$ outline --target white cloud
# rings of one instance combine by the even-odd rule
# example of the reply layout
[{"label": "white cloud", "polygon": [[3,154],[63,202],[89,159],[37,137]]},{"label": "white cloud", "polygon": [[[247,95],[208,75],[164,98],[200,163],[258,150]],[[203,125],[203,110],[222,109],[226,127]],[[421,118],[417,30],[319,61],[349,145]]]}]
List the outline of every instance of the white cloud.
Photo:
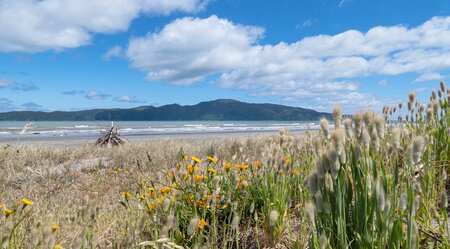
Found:
[{"label": "white cloud", "polygon": [[202,80],[208,74],[230,69],[240,65],[247,59],[245,51],[252,49],[252,46],[263,33],[263,29],[257,27],[237,25],[227,20],[214,16],[205,19],[191,18],[184,18],[176,20],[166,26],[158,33],[151,33],[144,37],[131,39],[126,53],[131,62],[133,67],[149,72],[146,77],[150,80],[165,80],[180,84],[190,84],[194,82]]},{"label": "white cloud", "polygon": [[[191,18],[178,19],[167,25],[160,31],[130,40],[126,53],[133,67],[146,72],[148,80],[167,82],[177,84],[190,84],[201,81],[208,75],[219,75],[219,86],[246,89],[255,95],[276,95],[291,100],[319,105],[325,100],[324,96],[335,96],[328,103],[328,109],[334,102],[339,101],[353,108],[371,102],[382,102],[370,94],[359,91],[357,81],[361,77],[398,75],[406,73],[422,73],[450,69],[450,17],[435,17],[416,27],[396,26],[376,26],[364,33],[356,30],[350,30],[334,35],[320,35],[308,37],[293,43],[281,43],[273,45],[259,45],[258,41],[263,36],[263,28],[240,25],[214,16],[205,19]],[[351,102],[350,96],[361,101]]]},{"label": "white cloud", "polygon": [[146,101],[138,99],[134,96],[130,96],[124,95],[126,96],[116,97],[112,100],[119,102],[136,103],[145,103]]},{"label": "white cloud", "polygon": [[297,29],[301,29],[305,28],[310,27],[313,25],[314,21],[311,19],[309,19],[300,24],[296,25],[295,29],[296,28]]},{"label": "white cloud", "polygon": [[418,78],[413,81],[416,82],[423,82],[437,80],[441,80],[445,78],[444,76],[439,73],[430,72],[426,72],[418,77]]},{"label": "white cloud", "polygon": [[94,0],[1,0],[0,5],[0,52],[12,52],[16,51],[29,52],[35,52],[49,50],[59,50],[78,47],[90,43],[92,35],[96,33],[108,34],[127,30],[132,20],[143,13],[152,14],[161,14],[165,15],[175,11],[194,12],[202,10],[209,0]]},{"label": "white cloud", "polygon": [[12,80],[6,79],[0,79],[0,89],[4,88],[8,88],[13,86],[16,83]]},{"label": "white cloud", "polygon": [[388,80],[387,79],[383,79],[379,81],[378,84],[378,85],[383,86],[387,86],[388,84]]},{"label": "white cloud", "polygon": [[114,57],[121,57],[123,52],[122,53],[122,48],[119,46],[115,46],[111,48],[101,57],[105,60],[109,60]]},{"label": "white cloud", "polygon": [[86,98],[92,100],[103,100],[111,96],[111,95],[106,94],[96,91],[90,90],[92,91],[85,92],[87,93],[83,96]]}]

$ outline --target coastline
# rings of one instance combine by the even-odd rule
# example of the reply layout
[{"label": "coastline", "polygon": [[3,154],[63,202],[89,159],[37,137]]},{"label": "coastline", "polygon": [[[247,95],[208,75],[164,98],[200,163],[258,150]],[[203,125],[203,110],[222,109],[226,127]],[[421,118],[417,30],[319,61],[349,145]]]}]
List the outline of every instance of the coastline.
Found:
[{"label": "coastline", "polygon": [[[143,143],[147,143],[152,141],[173,139],[178,140],[212,140],[216,139],[239,138],[262,137],[278,135],[280,131],[240,131],[238,132],[234,131],[232,132],[216,132],[194,133],[163,134],[144,134],[123,136],[131,143],[136,144]],[[100,136],[76,136],[54,137],[44,137],[22,136],[18,136],[17,139],[9,138],[0,139],[0,146],[4,146],[18,144],[53,146],[75,146],[94,145],[96,141]],[[318,131],[315,129],[311,129],[309,130],[298,130],[288,131],[292,135],[300,135]]]}]

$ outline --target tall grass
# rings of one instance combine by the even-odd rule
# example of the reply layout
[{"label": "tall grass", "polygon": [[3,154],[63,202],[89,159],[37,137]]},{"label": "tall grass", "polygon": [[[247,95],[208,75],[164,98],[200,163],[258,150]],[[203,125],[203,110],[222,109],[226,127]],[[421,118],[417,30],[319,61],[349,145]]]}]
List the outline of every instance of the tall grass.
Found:
[{"label": "tall grass", "polygon": [[407,104],[384,108],[380,115],[368,110],[344,120],[339,106],[333,110],[334,130],[329,130],[328,120],[320,120],[321,131],[294,136],[283,130],[276,136],[253,137],[244,139],[166,140],[107,149],[89,146],[76,148],[60,148],[26,145],[13,145],[0,150],[0,203],[3,214],[0,220],[2,248],[425,248],[449,248],[448,205],[448,175],[450,160],[450,121],[449,92],[442,81],[440,90],[432,95],[427,106],[417,102],[415,94],[411,93]]}]

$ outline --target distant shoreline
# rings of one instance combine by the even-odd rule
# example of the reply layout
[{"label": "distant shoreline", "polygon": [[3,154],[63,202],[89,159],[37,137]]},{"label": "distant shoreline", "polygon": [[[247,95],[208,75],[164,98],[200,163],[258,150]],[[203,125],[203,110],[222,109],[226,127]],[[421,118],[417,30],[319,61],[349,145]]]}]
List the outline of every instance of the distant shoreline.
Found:
[{"label": "distant shoreline", "polygon": [[[146,143],[154,140],[175,139],[195,139],[193,140],[202,139],[209,140],[214,139],[237,138],[243,138],[263,136],[278,135],[280,131],[240,131],[238,132],[234,131],[232,132],[219,132],[197,133],[162,134],[154,134],[150,135],[148,134],[123,136],[126,138],[132,143]],[[60,145],[67,146],[76,146],[94,144],[99,137],[100,136],[89,136],[67,137],[35,137],[29,136],[25,137],[23,136],[18,139],[8,138],[0,138],[0,145],[4,146],[7,144],[13,145],[14,144],[38,144],[47,146],[51,145],[60,146]],[[312,129],[308,130],[300,130],[290,131],[289,133],[293,135],[301,135],[307,132],[315,132],[318,130]]]}]

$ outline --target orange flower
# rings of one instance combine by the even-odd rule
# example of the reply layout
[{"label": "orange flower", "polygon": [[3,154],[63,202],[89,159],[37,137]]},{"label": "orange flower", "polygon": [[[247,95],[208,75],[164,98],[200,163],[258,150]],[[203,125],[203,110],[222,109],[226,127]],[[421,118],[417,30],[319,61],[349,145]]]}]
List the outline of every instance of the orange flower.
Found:
[{"label": "orange flower", "polygon": [[171,189],[170,187],[165,187],[160,190],[161,194],[163,194],[163,195],[168,193],[172,190]]},{"label": "orange flower", "polygon": [[4,212],[5,215],[8,216],[14,212],[14,210],[9,209],[5,209]]},{"label": "orange flower", "polygon": [[283,160],[285,164],[290,164],[291,162],[291,158],[287,156],[283,159]]},{"label": "orange flower", "polygon": [[196,226],[200,229],[205,229],[203,228],[209,224],[203,219],[200,219],[198,222],[198,226]]},{"label": "orange flower", "polygon": [[258,161],[254,161],[253,164],[254,166],[259,168],[260,167],[262,166],[262,162]]},{"label": "orange flower", "polygon": [[206,179],[207,177],[204,175],[194,175],[194,179],[196,183],[198,183],[202,180]]},{"label": "orange flower", "polygon": [[242,171],[248,168],[248,165],[246,165],[236,164],[236,167],[240,169]]},{"label": "orange flower", "polygon": [[298,175],[299,174],[299,170],[295,169],[294,168],[291,172],[292,175]]}]

